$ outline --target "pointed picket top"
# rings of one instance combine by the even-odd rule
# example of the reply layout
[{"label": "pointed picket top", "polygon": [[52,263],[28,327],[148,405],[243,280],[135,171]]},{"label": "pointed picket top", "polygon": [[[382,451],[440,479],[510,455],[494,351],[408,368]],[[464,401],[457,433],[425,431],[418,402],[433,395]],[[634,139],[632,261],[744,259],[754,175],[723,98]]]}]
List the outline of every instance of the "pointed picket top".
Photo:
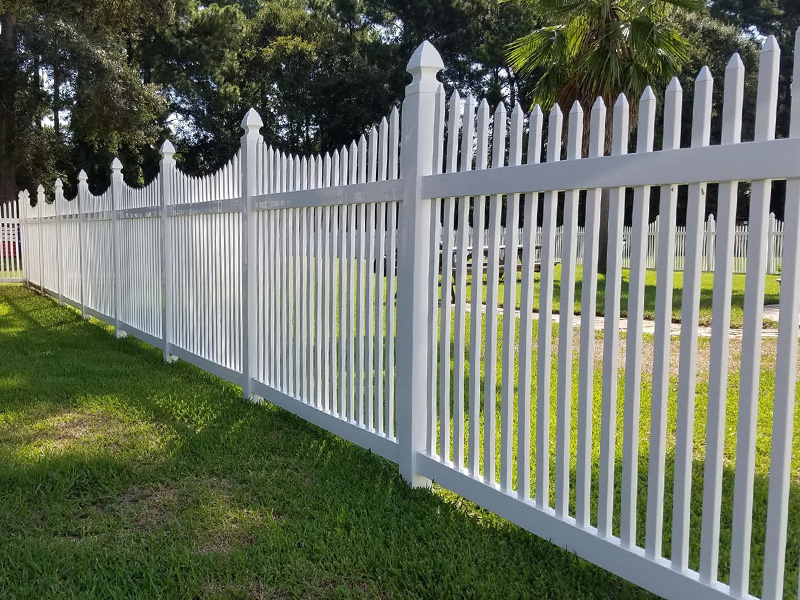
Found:
[{"label": "pointed picket top", "polygon": [[605,132],[605,128],[607,109],[602,97],[598,97],[595,102],[592,108],[590,118],[590,135],[588,151],[589,158],[604,156]]},{"label": "pointed picket top", "polygon": [[458,90],[454,90],[451,95],[449,102],[449,107],[452,112],[450,113],[451,115],[460,111],[460,101],[461,99]]},{"label": "pointed picket top", "polygon": [[477,110],[476,147],[477,150],[475,168],[478,170],[486,169],[488,165],[489,130],[490,112],[489,105],[487,99],[483,98],[480,103]]},{"label": "pointed picket top", "polygon": [[744,95],[745,70],[744,65],[738,53],[734,53],[727,65],[724,78],[724,92],[721,143],[725,145],[739,143],[741,139],[742,123],[742,114]]},{"label": "pointed picket top", "polygon": [[445,67],[440,54],[430,42],[426,40],[421,43],[412,55],[407,65],[406,69],[412,76],[412,80],[411,85],[419,84],[423,79],[430,79],[434,80],[437,73]]},{"label": "pointed picket top", "polygon": [[524,115],[519,102],[516,102],[511,115],[509,162],[510,166],[520,165],[522,161],[522,149],[523,123]]},{"label": "pointed picket top", "polygon": [[773,35],[769,35],[762,45],[761,52],[764,53],[779,52],[780,50],[779,45],[775,36]]},{"label": "pointed picket top", "polygon": [[695,88],[697,85],[710,80],[713,81],[713,77],[710,70],[708,66],[703,66],[695,80]]},{"label": "pointed picket top", "polygon": [[543,113],[539,104],[536,104],[531,111],[529,117],[529,133],[527,149],[527,156],[526,161],[529,165],[541,162],[542,140],[542,136],[544,117]]},{"label": "pointed picket top", "polygon": [[507,111],[504,103],[501,101],[498,105],[494,114],[492,156],[492,168],[498,168],[504,166],[505,150],[506,128]]},{"label": "pointed picket top", "polygon": [[730,70],[734,69],[739,70],[744,70],[745,68],[744,64],[738,52],[734,52],[727,64],[726,70]]},{"label": "pointed picket top", "polygon": [[254,108],[250,108],[245,115],[240,125],[247,135],[254,134],[258,134],[258,132],[263,125],[263,121],[258,113]]},{"label": "pointed picket top", "polygon": [[680,145],[680,139],[683,91],[682,87],[677,77],[674,76],[667,88],[665,96],[664,117],[664,125],[662,147],[663,150],[679,149]]},{"label": "pointed picket top", "polygon": [[576,100],[571,107],[569,115],[567,155],[567,160],[573,160],[581,158],[584,122],[584,113],[580,102]]},{"label": "pointed picket top", "polygon": [[710,71],[706,65],[701,70],[695,82],[692,127],[692,147],[698,147],[707,146],[710,141],[710,131],[713,84],[713,78]]},{"label": "pointed picket top", "polygon": [[637,135],[637,152],[651,152],[653,149],[655,120],[656,104],[656,98],[651,87],[647,86],[641,97],[639,107],[639,117]]},{"label": "pointed picket top", "polygon": [[563,113],[559,105],[556,102],[550,112],[548,130],[548,143],[547,162],[556,162],[561,160],[562,137],[563,129]]},{"label": "pointed picket top", "polygon": [[683,89],[678,78],[677,77],[673,77],[670,82],[666,89],[666,94],[671,94],[682,93]]},{"label": "pointed picket top", "polygon": [[760,54],[756,108],[755,141],[764,141],[774,139],[777,116],[778,82],[780,59],[780,49],[774,36],[769,36],[764,43]]},{"label": "pointed picket top", "polygon": [[620,155],[627,154],[628,150],[629,116],[629,104],[625,94],[620,94],[615,103],[613,113],[612,155]]}]

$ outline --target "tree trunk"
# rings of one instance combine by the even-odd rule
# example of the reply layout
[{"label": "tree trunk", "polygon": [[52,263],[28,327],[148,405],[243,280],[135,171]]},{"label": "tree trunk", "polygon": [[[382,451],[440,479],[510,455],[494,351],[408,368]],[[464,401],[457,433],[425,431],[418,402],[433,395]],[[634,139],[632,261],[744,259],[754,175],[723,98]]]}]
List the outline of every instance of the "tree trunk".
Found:
[{"label": "tree trunk", "polygon": [[598,245],[598,274],[607,274],[608,231],[609,207],[610,192],[608,188],[604,188],[601,193],[601,203]]},{"label": "tree trunk", "polygon": [[58,65],[57,64],[53,66],[53,103],[54,125],[54,131],[56,139],[60,142],[60,103],[61,105],[60,91],[61,73]]},{"label": "tree trunk", "polygon": [[0,25],[2,29],[0,33],[0,195],[0,202],[10,202],[16,197],[16,170],[14,160],[15,132],[15,101],[18,82],[18,59],[16,49],[16,15],[10,10],[0,15]]}]

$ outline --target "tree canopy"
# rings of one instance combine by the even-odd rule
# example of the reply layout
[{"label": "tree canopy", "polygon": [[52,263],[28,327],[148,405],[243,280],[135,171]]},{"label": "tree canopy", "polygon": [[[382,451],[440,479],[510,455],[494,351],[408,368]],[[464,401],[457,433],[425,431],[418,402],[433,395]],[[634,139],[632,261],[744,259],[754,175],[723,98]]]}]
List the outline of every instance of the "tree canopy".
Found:
[{"label": "tree canopy", "polygon": [[[441,77],[446,86],[486,97],[491,104],[522,102],[525,107],[541,97],[564,100],[565,89],[577,99],[609,94],[624,80],[638,90],[649,83],[661,84],[675,72],[688,87],[700,64],[710,63],[718,76],[731,51],[739,50],[746,62],[755,60],[757,41],[767,34],[776,33],[784,53],[781,76],[787,91],[794,31],[800,22],[800,8],[794,0],[714,0],[701,7],[701,15],[685,19],[684,10],[700,0],[647,1],[641,0],[409,0],[135,0],[0,0],[0,193],[4,202],[16,196],[17,189],[51,184],[60,175],[71,194],[78,169],[87,169],[92,187],[105,188],[113,155],[122,159],[128,183],[146,183],[157,172],[158,146],[168,136],[176,144],[180,167],[194,175],[212,171],[227,160],[238,144],[240,119],[248,107],[256,107],[265,122],[264,134],[270,143],[288,152],[330,151],[366,131],[402,99],[407,59],[422,39],[433,41],[447,66]],[[521,37],[539,58],[531,62],[508,60],[508,45]],[[541,64],[571,54],[580,56],[573,70],[549,74]],[[606,7],[611,7],[602,29],[575,26]],[[788,96],[781,99],[780,128],[788,132]],[[651,52],[653,35],[671,52]],[[588,80],[589,66],[604,76]],[[628,45],[619,43],[623,31],[630,33]]]}]

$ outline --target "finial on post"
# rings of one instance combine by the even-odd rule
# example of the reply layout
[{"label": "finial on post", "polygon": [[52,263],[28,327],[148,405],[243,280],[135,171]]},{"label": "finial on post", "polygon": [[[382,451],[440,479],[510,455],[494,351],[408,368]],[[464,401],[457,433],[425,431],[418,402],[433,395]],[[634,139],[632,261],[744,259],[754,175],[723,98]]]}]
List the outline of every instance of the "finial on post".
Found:
[{"label": "finial on post", "polygon": [[86,185],[87,179],[88,181],[88,176],[85,171],[86,170],[81,170],[78,175],[79,186],[80,184]]},{"label": "finial on post", "polygon": [[444,68],[444,66],[441,56],[432,44],[426,40],[421,43],[412,55],[407,65],[406,69],[412,76],[412,81],[410,86],[418,86],[424,83],[430,83],[434,86],[431,91],[435,92],[439,82],[436,79],[436,74]]},{"label": "finial on post", "polygon": [[117,179],[121,180],[123,167],[121,162],[116,156],[112,162],[111,166],[112,176],[112,181]]},{"label": "finial on post", "polygon": [[260,128],[263,126],[263,122],[259,114],[254,108],[250,108],[245,115],[242,121],[241,126],[245,133],[245,136],[255,136],[259,135]]}]

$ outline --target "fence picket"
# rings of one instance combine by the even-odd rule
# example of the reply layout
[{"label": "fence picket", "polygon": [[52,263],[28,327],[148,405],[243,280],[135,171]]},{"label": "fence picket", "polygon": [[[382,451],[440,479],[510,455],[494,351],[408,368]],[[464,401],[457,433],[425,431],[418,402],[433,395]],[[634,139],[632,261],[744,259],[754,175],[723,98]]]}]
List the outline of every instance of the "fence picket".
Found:
[{"label": "fence picket", "polygon": [[[564,518],[568,515],[570,494],[571,432],[573,355],[574,337],[574,303],[576,276],[575,271],[577,248],[577,233],[579,190],[570,189],[565,192],[564,200],[562,233],[562,263],[560,293],[557,393],[556,466],[555,483],[555,512],[558,517]],[[575,101],[569,113],[567,155],[567,160],[578,160],[582,158],[584,118],[583,110],[579,102]]]},{"label": "fence picket", "polygon": [[[598,509],[598,534],[604,538],[612,535],[617,414],[619,354],[619,327],[622,257],[622,233],[624,217],[624,188],[613,188],[609,190],[608,249],[605,300],[605,316],[603,346],[603,366]],[[613,110],[612,156],[620,156],[628,153],[629,104],[624,94],[619,96]]]},{"label": "fence picket", "polygon": [[[586,206],[586,222],[583,249],[583,275],[581,295],[580,350],[579,360],[577,453],[576,476],[576,521],[579,527],[587,527],[590,523],[590,508],[592,465],[592,435],[594,384],[595,322],[596,316],[601,197],[602,191],[598,188],[587,189]],[[588,153],[589,158],[603,157],[605,142],[606,107],[602,98],[598,98],[591,111]]]},{"label": "fence picket", "polygon": [[[628,306],[628,328],[626,336],[625,364],[623,446],[621,493],[621,542],[624,547],[633,547],[636,543],[639,445],[642,364],[641,358],[643,329],[647,233],[650,201],[650,186],[637,186],[634,191],[631,240],[629,245],[630,263]],[[648,86],[641,97],[638,111],[639,115],[636,154],[652,152],[653,148],[656,102],[652,89]]]},{"label": "fence picket", "polygon": [[[484,479],[487,484],[494,485],[496,481],[495,447],[496,419],[497,350],[498,340],[497,328],[499,291],[500,203],[500,196],[492,196],[489,200],[489,217],[487,273],[486,308],[485,328],[486,332],[485,352],[484,401]],[[506,109],[502,101],[495,110],[492,128],[492,169],[501,168],[505,161]]]},{"label": "fence picket", "polygon": [[[554,191],[545,193],[543,208],[540,284],[540,306],[537,353],[537,421],[536,444],[536,505],[541,509],[549,506],[550,473],[549,466],[551,372],[552,356],[552,326],[556,223],[558,193]],[[563,122],[563,115],[560,108],[556,103],[550,114],[548,128],[547,163],[560,162]]]},{"label": "fence picket", "polygon": [[[731,549],[730,587],[732,594],[740,596],[749,593],[750,555],[752,528],[753,494],[755,463],[755,443],[761,360],[761,329],[763,325],[763,305],[766,263],[766,242],[768,213],[771,193],[771,180],[757,180],[752,183],[748,229],[747,259],[742,340],[742,360],[740,370],[740,387],[737,429],[736,462]],[[780,57],[780,49],[774,36],[770,36],[762,47],[759,70],[755,137],[757,141],[774,140],[776,120],[778,72]]]}]

